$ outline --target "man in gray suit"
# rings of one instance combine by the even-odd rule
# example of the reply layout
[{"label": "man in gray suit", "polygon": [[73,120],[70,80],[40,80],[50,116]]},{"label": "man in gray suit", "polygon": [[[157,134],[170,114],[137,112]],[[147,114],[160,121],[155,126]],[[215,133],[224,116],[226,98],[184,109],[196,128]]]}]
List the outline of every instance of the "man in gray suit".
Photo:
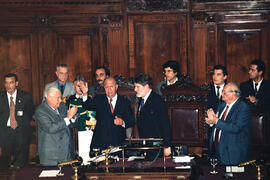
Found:
[{"label": "man in gray suit", "polygon": [[38,129],[38,152],[40,160],[40,164],[43,166],[56,166],[58,162],[68,161],[73,159],[73,145],[71,136],[70,132],[70,128],[76,120],[73,118],[77,112],[77,108],[78,107],[74,106],[68,110],[65,104],[60,101],[62,101],[61,97],[61,93],[59,89],[54,86],[50,86],[45,92],[45,99],[42,103],[37,109],[35,113],[36,120]]},{"label": "man in gray suit", "polygon": [[56,68],[56,75],[58,79],[57,80],[47,84],[46,85],[44,89],[43,98],[44,101],[45,99],[45,93],[47,89],[51,86],[59,87],[58,88],[63,96],[61,97],[64,97],[75,94],[75,90],[74,89],[73,83],[67,80],[68,79],[69,71],[69,67],[65,64],[59,64]]}]

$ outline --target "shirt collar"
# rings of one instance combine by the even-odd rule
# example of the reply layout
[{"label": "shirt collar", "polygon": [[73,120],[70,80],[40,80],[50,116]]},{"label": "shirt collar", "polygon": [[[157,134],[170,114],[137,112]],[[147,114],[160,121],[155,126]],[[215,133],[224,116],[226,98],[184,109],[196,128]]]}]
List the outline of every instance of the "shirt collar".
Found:
[{"label": "shirt collar", "polygon": [[17,89],[15,89],[14,93],[12,95],[7,92],[7,96],[9,100],[11,96],[13,97],[14,101],[14,103],[17,95]]},{"label": "shirt collar", "polygon": [[144,101],[144,105],[150,95],[152,91],[152,90],[151,88],[147,94],[146,94],[144,98],[142,98]]},{"label": "shirt collar", "polygon": [[[113,98],[112,97],[112,102],[116,101],[117,99],[117,95],[118,97],[117,92]],[[107,96],[108,101],[110,102],[110,98]]]},{"label": "shirt collar", "polygon": [[253,80],[252,79],[253,85],[255,88],[255,83],[258,83],[257,87],[261,87],[260,86],[263,80],[263,78],[260,80],[262,81],[256,82]]},{"label": "shirt collar", "polygon": [[[218,87],[220,87],[220,91],[221,90],[224,88],[225,84],[224,82],[223,84]],[[218,85],[214,84],[214,85],[216,89]]]},{"label": "shirt collar", "polygon": [[83,95],[79,96],[81,95],[75,94],[75,96],[78,100],[78,98],[82,98]]},{"label": "shirt collar", "polygon": [[176,77],[175,81],[172,83],[170,83],[167,79],[167,84],[168,86],[174,84],[178,81],[178,77]]}]

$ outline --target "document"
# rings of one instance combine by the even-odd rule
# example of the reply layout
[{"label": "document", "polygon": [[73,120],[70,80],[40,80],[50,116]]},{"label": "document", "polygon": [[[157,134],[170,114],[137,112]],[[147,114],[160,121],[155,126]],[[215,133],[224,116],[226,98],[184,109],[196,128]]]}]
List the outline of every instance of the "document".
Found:
[{"label": "document", "polygon": [[39,176],[40,177],[57,177],[57,173],[58,174],[60,170],[43,170]]}]

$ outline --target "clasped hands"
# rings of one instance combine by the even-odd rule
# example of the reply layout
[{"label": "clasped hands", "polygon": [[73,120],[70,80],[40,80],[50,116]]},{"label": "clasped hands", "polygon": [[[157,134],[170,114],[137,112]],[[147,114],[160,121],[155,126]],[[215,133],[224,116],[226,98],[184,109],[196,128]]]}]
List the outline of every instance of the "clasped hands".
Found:
[{"label": "clasped hands", "polygon": [[250,95],[247,97],[245,98],[251,102],[251,103],[256,104],[257,104],[258,101],[255,96],[250,96]]},{"label": "clasped hands", "polygon": [[218,120],[218,114],[219,116],[218,112],[216,113],[214,112],[212,108],[210,109],[208,109],[207,112],[207,117],[205,118],[205,122],[208,124],[216,124]]}]

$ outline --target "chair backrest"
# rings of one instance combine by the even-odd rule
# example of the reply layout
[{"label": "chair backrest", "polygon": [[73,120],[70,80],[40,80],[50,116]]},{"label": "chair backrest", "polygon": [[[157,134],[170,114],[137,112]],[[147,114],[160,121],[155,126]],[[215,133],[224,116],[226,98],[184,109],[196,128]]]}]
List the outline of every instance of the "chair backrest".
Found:
[{"label": "chair backrest", "polygon": [[168,108],[168,113],[171,121],[172,135],[172,144],[176,146],[177,145],[202,146],[206,146],[207,134],[207,126],[204,121],[207,101],[207,94],[208,86],[202,86],[194,84],[188,75],[182,75],[176,83],[170,86],[161,87],[163,97],[167,104]]}]

